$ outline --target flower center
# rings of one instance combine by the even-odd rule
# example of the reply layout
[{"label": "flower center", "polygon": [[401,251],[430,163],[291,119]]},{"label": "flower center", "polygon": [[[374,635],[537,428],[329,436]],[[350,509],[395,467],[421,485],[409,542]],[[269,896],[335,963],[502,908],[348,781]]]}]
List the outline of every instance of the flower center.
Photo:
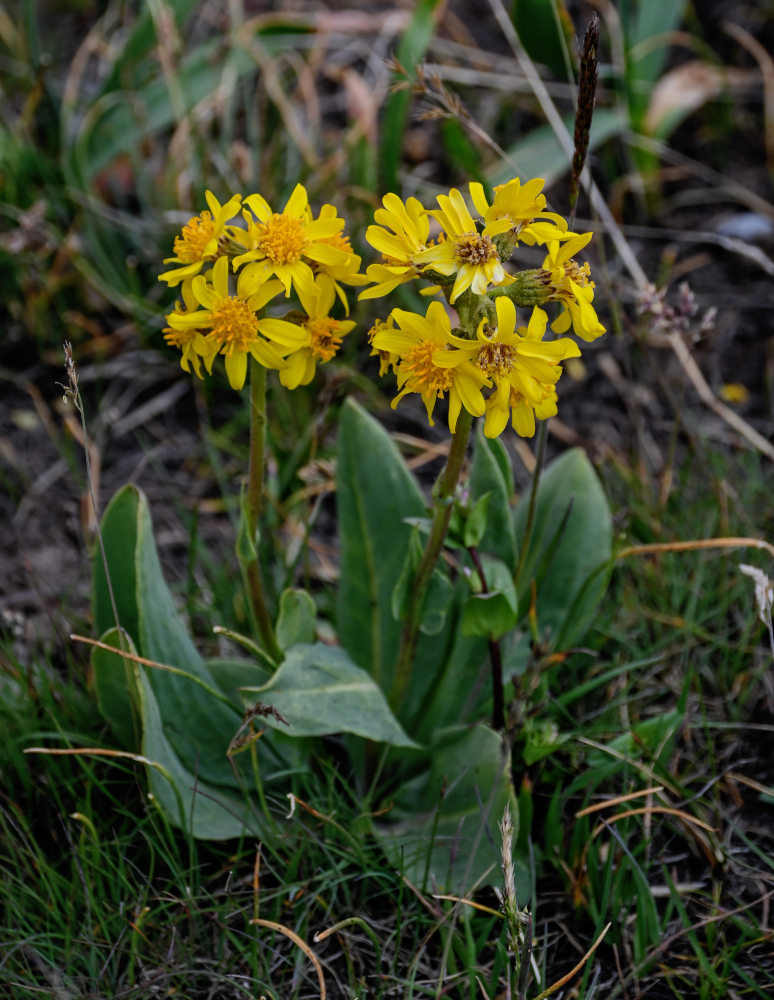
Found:
[{"label": "flower center", "polygon": [[340,324],[336,319],[326,318],[309,319],[304,325],[309,332],[311,337],[310,349],[315,357],[322,362],[327,362],[335,355],[342,342],[342,336],[338,332]]},{"label": "flower center", "polygon": [[318,242],[331,246],[347,254],[352,254],[353,252],[350,239],[342,233],[337,233],[330,237],[324,238]]},{"label": "flower center", "polygon": [[513,368],[517,350],[513,346],[497,342],[492,342],[481,346],[475,360],[475,364],[485,373],[496,377],[505,375]]},{"label": "flower center", "polygon": [[216,340],[222,353],[227,356],[237,353],[246,352],[258,337],[258,322],[256,314],[248,307],[246,302],[233,296],[227,296],[219,301],[211,311],[212,321],[212,328],[209,336]]},{"label": "flower center", "polygon": [[460,264],[469,264],[478,265],[483,264],[493,259],[499,259],[496,247],[488,236],[471,232],[462,234],[454,239],[454,246],[453,255]]},{"label": "flower center", "polygon": [[299,260],[309,243],[302,222],[298,219],[280,214],[274,213],[268,221],[260,226],[259,244],[260,248],[267,258],[278,264],[292,264]]},{"label": "flower center", "polygon": [[590,278],[590,265],[587,261],[583,265],[579,265],[575,259],[571,258],[564,264],[565,275],[581,287],[595,287],[595,283]]},{"label": "flower center", "polygon": [[215,236],[215,223],[209,211],[203,211],[201,215],[192,217],[182,229],[181,234],[174,239],[174,253],[179,260],[185,263],[191,263],[205,259],[204,252],[207,245]]},{"label": "flower center", "polygon": [[191,330],[177,330],[166,326],[163,331],[164,340],[171,346],[181,349],[185,347],[190,341],[194,335],[195,331]]},{"label": "flower center", "polygon": [[411,348],[403,358],[400,367],[401,373],[407,375],[406,384],[409,391],[420,393],[433,392],[440,397],[451,387],[453,380],[453,370],[436,366],[432,360],[433,353],[438,350],[438,345],[430,341],[424,341]]}]

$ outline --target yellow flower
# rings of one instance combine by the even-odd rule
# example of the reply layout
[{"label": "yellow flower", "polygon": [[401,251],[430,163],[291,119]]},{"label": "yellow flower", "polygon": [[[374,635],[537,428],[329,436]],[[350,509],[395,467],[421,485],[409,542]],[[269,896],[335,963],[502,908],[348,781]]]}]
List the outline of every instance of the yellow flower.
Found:
[{"label": "yellow flower", "polygon": [[514,431],[521,437],[533,437],[536,429],[535,419],[545,420],[557,414],[557,394],[553,385],[548,384],[542,385],[543,395],[539,403],[534,403],[506,383],[502,383],[497,390],[486,402],[485,436],[492,438],[497,437],[506,428],[509,412]]},{"label": "yellow flower", "polygon": [[408,198],[405,205],[397,195],[389,193],[383,197],[383,207],[376,210],[374,214],[376,225],[369,226],[366,232],[366,241],[383,255],[383,262],[370,265],[367,269],[367,279],[375,284],[361,293],[359,297],[365,299],[380,297],[388,294],[397,286],[416,277],[420,271],[413,261],[413,256],[427,248],[429,234],[429,220],[425,209],[415,197]]},{"label": "yellow flower", "polygon": [[308,383],[314,378],[317,362],[323,364],[330,360],[337,352],[343,337],[355,327],[354,321],[342,321],[332,318],[329,314],[335,300],[334,281],[325,274],[318,276],[311,289],[305,288],[299,290],[299,298],[308,317],[299,324],[307,334],[307,343],[293,351],[286,359],[287,365],[279,373],[280,382],[289,390]]},{"label": "yellow flower", "polygon": [[248,353],[267,368],[283,369],[287,366],[283,356],[303,345],[307,339],[307,333],[296,325],[285,320],[257,317],[256,312],[282,290],[280,281],[268,281],[251,294],[246,294],[241,273],[237,282],[237,295],[229,294],[228,258],[220,256],[212,269],[210,282],[202,275],[197,275],[192,282],[192,292],[202,309],[185,313],[173,312],[167,316],[170,328],[180,331],[192,330],[208,331],[205,338],[206,349],[200,352],[209,372],[216,354],[224,354],[227,377],[232,388],[241,389],[245,382]]},{"label": "yellow flower", "polygon": [[255,217],[244,211],[243,215],[248,226],[246,236],[248,251],[234,258],[234,270],[244,265],[245,288],[252,291],[273,275],[281,282],[288,297],[293,284],[297,290],[312,287],[315,275],[309,262],[337,267],[346,257],[342,250],[325,242],[340,233],[344,226],[344,220],[336,216],[322,215],[315,221],[309,208],[307,192],[301,184],[297,184],[281,213],[274,213],[262,195],[253,194],[243,199]]},{"label": "yellow flower", "polygon": [[388,320],[383,321],[377,318],[367,333],[367,339],[372,348],[370,356],[374,356],[379,357],[380,364],[379,375],[380,377],[386,374],[391,366],[395,366],[399,360],[399,356],[395,353],[389,351],[377,349],[374,345],[374,338],[381,332],[395,330],[392,312],[386,319]]},{"label": "yellow flower", "polygon": [[461,293],[470,288],[474,294],[482,295],[486,292],[489,285],[500,285],[508,282],[509,278],[502,265],[497,248],[488,235],[480,234],[460,192],[453,188],[448,196],[440,194],[437,199],[440,209],[428,212],[440,223],[446,238],[435,246],[414,254],[411,259],[427,271],[433,271],[446,276],[456,275],[449,300],[452,304]]},{"label": "yellow flower", "polygon": [[559,361],[580,356],[578,345],[568,337],[555,340],[543,341],[549,316],[538,305],[533,309],[527,326],[516,329],[516,308],[510,300],[503,297],[496,300],[497,330],[490,336],[482,323],[477,337],[484,345],[476,361],[495,383],[495,390],[488,399],[484,433],[488,437],[497,437],[504,431],[510,415],[514,430],[522,437],[531,437],[535,432],[535,416],[541,421],[556,415],[556,385],[562,372]]},{"label": "yellow flower", "polygon": [[[503,295],[495,299],[497,327],[490,331],[486,319],[480,323],[475,341],[452,336],[452,344],[494,383],[495,391],[487,401],[485,435],[496,438],[506,426],[510,409],[514,410],[514,426],[523,437],[534,434],[534,420],[524,409],[544,411],[546,399],[555,398],[554,385],[563,371],[558,362],[569,357],[579,356],[580,352],[575,342],[568,338],[543,342],[548,316],[540,307],[533,310],[528,326],[516,329],[516,310],[512,301]],[[530,420],[532,429],[524,433]]]},{"label": "yellow flower", "polygon": [[425,317],[400,309],[393,310],[392,316],[397,324],[397,329],[382,329],[373,336],[373,345],[377,350],[396,355],[398,360],[394,366],[400,392],[392,402],[393,409],[407,393],[414,392],[420,394],[426,408],[429,422],[433,425],[432,415],[436,400],[449,393],[448,424],[453,434],[462,407],[475,416],[482,416],[486,409],[481,389],[491,384],[485,374],[468,360],[461,352],[454,349],[449,318],[442,304],[436,300],[430,304]]},{"label": "yellow flower", "polygon": [[495,187],[493,201],[491,207],[485,197],[483,185],[472,181],[469,186],[472,200],[484,223],[483,234],[490,237],[501,235],[516,237],[522,242],[532,245],[569,237],[566,221],[558,214],[545,211],[547,198],[541,193],[545,180],[538,178],[532,179],[522,186],[519,178],[515,178],[506,184]]},{"label": "yellow flower", "polygon": [[[365,284],[368,279],[360,273],[361,257],[354,253],[349,238],[342,232],[338,232],[332,236],[323,238],[318,241],[330,247],[338,253],[336,257],[328,261],[313,261],[312,266],[313,273],[326,275],[332,280],[336,294],[344,306],[345,312],[349,316],[349,309],[347,297],[340,283],[356,286]],[[337,213],[335,206],[325,203],[320,210],[319,220],[335,220]],[[309,221],[313,221],[311,209],[308,210]]]},{"label": "yellow flower", "polygon": [[[193,328],[176,329],[172,327],[166,327],[163,331],[164,338],[167,343],[182,350],[181,367],[189,373],[192,369],[198,377],[202,379],[201,370],[201,358],[210,354],[206,339],[199,329]],[[194,312],[198,307],[198,301],[193,293],[191,280],[183,282],[181,289],[183,304],[176,303],[173,315],[183,315]],[[207,368],[210,371],[212,360]]]},{"label": "yellow flower", "polygon": [[160,274],[158,280],[164,281],[171,287],[191,279],[200,272],[205,263],[213,261],[223,250],[223,243],[228,237],[227,223],[239,212],[242,195],[235,195],[223,206],[209,190],[205,194],[209,210],[191,218],[174,241],[174,256],[163,260],[168,264],[173,263],[179,266],[172,270]]},{"label": "yellow flower", "polygon": [[572,256],[581,250],[593,236],[590,232],[582,235],[573,235],[567,242],[551,241],[548,246],[548,253],[543,263],[543,268],[546,272],[548,297],[546,301],[558,301],[565,308],[550,328],[558,333],[563,333],[572,326],[574,333],[587,341],[592,341],[605,333],[605,328],[600,322],[592,305],[594,284],[590,277],[590,267],[588,263],[581,265]]}]

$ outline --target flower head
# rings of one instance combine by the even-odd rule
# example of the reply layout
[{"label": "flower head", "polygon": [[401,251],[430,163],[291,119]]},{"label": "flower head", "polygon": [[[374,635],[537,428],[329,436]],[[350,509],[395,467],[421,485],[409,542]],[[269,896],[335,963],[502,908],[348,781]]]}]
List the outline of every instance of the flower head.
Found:
[{"label": "flower head", "polygon": [[347,256],[345,252],[327,242],[340,233],[344,226],[344,219],[327,213],[314,220],[309,208],[307,192],[301,184],[297,184],[281,213],[273,212],[266,200],[259,194],[251,194],[243,200],[250,210],[243,213],[248,228],[245,236],[249,249],[234,258],[234,269],[243,267],[245,288],[255,289],[273,275],[281,282],[288,297],[292,286],[298,290],[311,287],[314,280],[313,264],[339,267]]},{"label": "flower head", "polygon": [[448,277],[456,275],[449,300],[452,304],[469,287],[474,294],[484,295],[489,285],[500,285],[506,283],[509,279],[502,265],[497,247],[488,234],[480,233],[460,192],[453,188],[448,195],[439,195],[437,199],[440,208],[429,212],[441,225],[445,238],[435,246],[414,254],[411,261],[422,266],[424,270]]},{"label": "flower head", "polygon": [[472,199],[484,222],[483,233],[491,238],[498,236],[508,236],[530,245],[537,243],[546,243],[550,240],[566,238],[572,234],[568,233],[566,221],[558,214],[546,211],[546,198],[541,192],[546,181],[536,177],[523,185],[518,177],[505,184],[495,187],[493,202],[490,206],[485,196],[483,186],[473,181],[469,186]]},{"label": "flower head", "polygon": [[[211,369],[212,360],[208,344],[205,337],[199,329],[188,327],[176,329],[171,326],[164,328],[163,337],[167,343],[181,350],[182,354],[180,364],[184,371],[193,371],[201,379],[201,364],[202,358],[209,358],[208,370]],[[182,283],[181,290],[183,303],[177,302],[172,315],[180,316],[192,313],[198,308],[198,301],[193,293],[191,280]]]},{"label": "flower head", "polygon": [[453,434],[462,407],[475,416],[482,416],[486,410],[481,388],[490,384],[487,376],[460,352],[455,350],[449,317],[441,303],[434,300],[429,306],[425,316],[399,309],[393,310],[392,315],[397,327],[393,329],[384,328],[375,334],[372,343],[376,349],[396,356],[394,367],[400,391],[392,403],[393,408],[408,393],[415,392],[420,395],[426,408],[429,422],[433,424],[432,414],[437,400],[449,394],[448,426]]},{"label": "flower head", "polygon": [[191,279],[200,272],[205,263],[214,261],[224,250],[224,244],[228,237],[228,222],[240,211],[241,195],[234,195],[229,201],[222,205],[209,190],[204,193],[210,209],[190,218],[174,242],[174,256],[165,259],[163,263],[180,265],[175,268],[159,275],[159,280],[165,281],[171,288]]},{"label": "flower head", "polygon": [[532,436],[534,432],[534,413],[540,417],[553,415],[556,411],[556,397],[554,386],[562,371],[558,361],[581,354],[575,342],[568,338],[543,342],[547,321],[547,314],[540,308],[534,308],[528,326],[516,328],[516,310],[510,299],[500,295],[495,301],[497,324],[493,330],[485,319],[480,323],[475,340],[453,337],[452,342],[457,350],[466,357],[494,383],[494,392],[487,402],[485,433],[488,437],[498,437],[506,425],[511,410],[514,427],[521,436]]},{"label": "flower head", "polygon": [[382,199],[383,207],[375,211],[374,218],[377,225],[369,226],[366,232],[366,241],[382,254],[382,262],[370,265],[367,269],[367,279],[375,284],[360,294],[361,299],[377,298],[386,295],[399,285],[416,277],[420,270],[414,262],[414,256],[427,248],[429,237],[429,220],[425,209],[416,198],[410,197],[404,204],[396,194],[388,193]]},{"label": "flower head", "polygon": [[[350,240],[341,230],[330,237],[321,237],[318,242],[331,248],[335,252],[328,255],[328,260],[313,260],[311,265],[314,275],[325,275],[332,280],[335,292],[344,307],[346,314],[350,312],[346,294],[340,284],[358,286],[367,283],[367,277],[360,273],[361,257],[354,253]],[[318,220],[336,220],[337,214],[335,206],[325,203],[321,208]],[[310,208],[309,220],[314,222]]]},{"label": "flower head", "polygon": [[184,312],[176,311],[166,316],[170,327],[176,331],[196,330],[204,335],[204,347],[199,352],[209,372],[216,355],[224,355],[227,375],[232,388],[241,389],[245,382],[248,354],[266,367],[280,369],[287,367],[283,357],[306,341],[306,332],[293,323],[277,319],[258,319],[257,312],[283,288],[279,281],[269,281],[251,294],[246,293],[241,273],[237,282],[236,296],[229,293],[228,259],[220,256],[213,266],[209,282],[204,275],[198,275],[191,281],[192,294],[202,308]]},{"label": "flower head", "polygon": [[303,288],[298,294],[307,316],[299,325],[307,334],[306,342],[288,355],[286,367],[279,372],[280,382],[289,390],[308,383],[314,378],[317,363],[325,364],[337,353],[343,338],[356,326],[353,321],[340,321],[328,315],[335,302],[334,281],[324,274],[317,277],[311,289]]},{"label": "flower head", "polygon": [[379,357],[380,364],[379,373],[380,377],[385,375],[391,366],[397,365],[399,361],[399,356],[395,353],[374,346],[374,340],[377,334],[384,332],[395,331],[394,321],[391,313],[384,322],[377,318],[367,333],[367,339],[372,348],[371,355]]},{"label": "flower head", "polygon": [[580,251],[592,237],[591,233],[574,235],[565,242],[553,241],[548,244],[548,253],[543,263],[548,294],[547,301],[559,301],[564,310],[552,324],[552,330],[561,334],[572,326],[574,333],[587,341],[592,341],[605,333],[605,328],[600,322],[592,304],[595,284],[590,277],[590,267],[588,263],[580,264],[574,259],[574,254]]}]

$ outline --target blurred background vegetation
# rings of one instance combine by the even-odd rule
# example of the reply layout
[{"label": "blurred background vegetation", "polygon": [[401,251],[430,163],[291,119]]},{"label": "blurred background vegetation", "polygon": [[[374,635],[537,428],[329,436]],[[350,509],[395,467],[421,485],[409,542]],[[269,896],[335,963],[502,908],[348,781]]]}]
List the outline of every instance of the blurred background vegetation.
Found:
[{"label": "blurred background vegetation", "polygon": [[[774,3],[758,2],[459,0],[350,5],[190,0],[19,2],[0,5],[0,501],[0,818],[0,989],[12,996],[298,997],[320,995],[314,965],[283,933],[248,926],[259,912],[305,939],[348,918],[354,921],[319,947],[333,996],[499,996],[511,964],[499,916],[432,896],[432,886],[409,886],[361,836],[346,774],[312,764],[285,845],[258,865],[255,844],[201,845],[166,828],[144,796],[141,771],[129,761],[23,756],[31,745],[110,746],[93,706],[84,651],[67,636],[90,628],[88,592],[94,529],[87,500],[80,427],[62,400],[62,342],[72,341],[86,406],[95,485],[102,504],[129,478],[149,494],[165,566],[197,637],[217,650],[212,625],[244,625],[245,609],[234,603],[233,497],[245,465],[246,402],[216,379],[192,384],[160,337],[171,294],[156,278],[177,229],[203,206],[203,193],[257,192],[280,203],[300,179],[315,205],[334,200],[360,253],[370,215],[387,189],[427,200],[451,185],[545,176],[552,209],[567,212],[568,155],[560,137],[573,126],[577,45],[594,8],[602,17],[601,70],[589,160],[597,192],[581,194],[576,229],[592,229],[597,298],[608,331],[563,383],[549,450],[580,444],[596,462],[612,504],[622,545],[730,536],[771,537],[774,223]],[[523,768],[520,849],[529,858],[542,986],[570,969],[609,919],[615,928],[573,987],[581,997],[769,996],[774,973],[769,905],[774,888],[774,698],[770,648],[738,559],[770,569],[768,555],[721,549],[623,559],[586,649],[550,666],[531,691],[529,726],[545,726],[561,748]],[[442,435],[409,406],[392,416],[363,336],[375,315],[358,305],[358,326],[341,357],[304,390],[272,396],[271,542],[293,558],[313,525],[298,571],[323,594],[335,585],[337,552],[331,479],[337,404],[349,392],[380,413],[417,469],[436,469]],[[579,813],[644,784],[665,786],[681,816],[645,809],[613,820],[610,812]],[[509,440],[521,489],[534,461],[529,444]],[[498,910],[487,889],[475,901]]]}]

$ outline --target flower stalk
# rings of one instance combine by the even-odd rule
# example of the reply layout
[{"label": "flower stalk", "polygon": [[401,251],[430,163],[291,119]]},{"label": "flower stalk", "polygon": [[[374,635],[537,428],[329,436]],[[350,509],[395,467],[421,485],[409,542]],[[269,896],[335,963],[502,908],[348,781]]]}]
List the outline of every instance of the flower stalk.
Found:
[{"label": "flower stalk", "polygon": [[245,563],[248,593],[257,628],[268,655],[277,663],[281,660],[282,654],[277,642],[266,600],[264,584],[259,562],[257,536],[263,498],[265,459],[266,401],[266,368],[251,357],[250,362],[250,447],[247,489],[244,512],[251,556]]}]

